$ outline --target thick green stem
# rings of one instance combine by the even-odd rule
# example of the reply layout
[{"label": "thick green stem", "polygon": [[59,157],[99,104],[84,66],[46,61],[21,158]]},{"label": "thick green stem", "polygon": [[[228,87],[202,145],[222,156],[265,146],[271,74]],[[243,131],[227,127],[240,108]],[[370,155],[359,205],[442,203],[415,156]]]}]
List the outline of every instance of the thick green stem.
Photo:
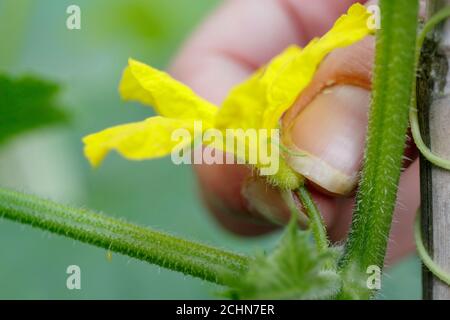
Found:
[{"label": "thick green stem", "polygon": [[380,0],[381,14],[381,29],[377,32],[376,53],[373,87],[373,99],[370,113],[367,140],[362,177],[356,201],[356,207],[353,218],[351,230],[343,258],[340,263],[341,271],[346,272],[358,270],[365,273],[367,267],[374,265],[382,268],[395,205],[408,124],[408,117],[415,74],[415,58],[416,38],[418,23],[418,0]]},{"label": "thick green stem", "polygon": [[169,269],[219,284],[227,284],[228,279],[240,275],[247,268],[249,259],[245,256],[218,249],[198,243],[186,240],[135,225],[84,209],[76,209],[32,196],[0,188],[0,217],[31,225],[64,236],[136,258]]}]

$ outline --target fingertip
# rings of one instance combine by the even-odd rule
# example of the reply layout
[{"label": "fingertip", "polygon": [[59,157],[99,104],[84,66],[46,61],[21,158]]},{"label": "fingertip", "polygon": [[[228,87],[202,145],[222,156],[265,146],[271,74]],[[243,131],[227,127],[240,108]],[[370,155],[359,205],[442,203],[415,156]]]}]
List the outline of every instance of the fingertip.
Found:
[{"label": "fingertip", "polygon": [[282,119],[283,142],[290,148],[296,151],[305,153],[304,157],[287,156],[288,163],[298,172],[319,186],[333,194],[349,196],[353,191],[358,181],[358,175],[362,162],[370,101],[370,93],[373,52],[373,38],[369,37],[354,45],[334,51],[323,61],[309,86],[303,91],[294,104],[284,115]]},{"label": "fingertip", "polygon": [[204,203],[218,223],[224,228],[235,235],[247,237],[251,237],[263,235],[271,232],[277,229],[277,226],[250,212],[240,191],[243,181],[249,173],[248,168],[242,167],[228,168],[213,166],[198,165],[195,169],[199,176],[200,193]]}]

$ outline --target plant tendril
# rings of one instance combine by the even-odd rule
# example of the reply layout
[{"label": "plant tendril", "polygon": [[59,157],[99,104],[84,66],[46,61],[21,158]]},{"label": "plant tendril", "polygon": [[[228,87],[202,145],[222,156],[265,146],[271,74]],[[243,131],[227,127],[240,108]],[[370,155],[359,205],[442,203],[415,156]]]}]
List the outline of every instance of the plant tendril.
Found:
[{"label": "plant tendril", "polygon": [[[446,170],[450,170],[450,160],[445,159],[433,153],[429,147],[424,142],[421,135],[418,119],[418,113],[416,91],[417,90],[416,85],[417,79],[414,79],[412,102],[412,107],[410,111],[410,121],[412,134],[414,141],[422,155],[429,161],[436,166]],[[418,255],[426,267],[438,278],[445,283],[450,286],[450,274],[443,270],[429,255],[424,245],[420,225],[421,218],[420,220],[421,213],[419,207],[415,223],[414,234]],[[449,17],[450,17],[450,6],[441,10],[428,21],[419,35],[417,42],[416,53],[416,70],[418,69],[421,51],[425,39],[428,33],[434,29],[434,27]]]},{"label": "plant tendril", "polygon": [[[450,160],[444,159],[431,151],[429,147],[427,147],[422,138],[418,119],[418,115],[416,91],[417,90],[416,86],[417,80],[415,79],[413,84],[412,107],[410,111],[410,117],[411,129],[414,141],[423,156],[429,161],[435,165],[446,170],[450,170]],[[418,38],[416,50],[416,70],[418,69],[421,52],[422,47],[427,34],[438,24],[450,16],[450,7],[446,7],[433,16],[425,25]]]},{"label": "plant tendril", "polygon": [[280,148],[280,150],[289,155],[299,157],[304,157],[307,155],[303,152],[300,152],[294,151],[290,149],[281,142],[280,141],[276,142],[269,139],[269,142],[274,145]]},{"label": "plant tendril", "polygon": [[419,209],[416,218],[414,232],[416,245],[419,256],[424,264],[432,273],[434,275],[446,284],[450,286],[450,274],[445,271],[436,263],[433,260],[428,253],[423,243],[422,235],[420,225],[421,227],[420,211],[420,207]]}]

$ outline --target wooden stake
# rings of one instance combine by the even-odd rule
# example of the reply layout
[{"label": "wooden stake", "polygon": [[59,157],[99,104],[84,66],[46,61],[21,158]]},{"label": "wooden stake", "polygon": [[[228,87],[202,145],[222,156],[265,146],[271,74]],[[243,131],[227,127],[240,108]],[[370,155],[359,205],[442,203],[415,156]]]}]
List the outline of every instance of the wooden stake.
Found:
[{"label": "wooden stake", "polygon": [[[450,21],[435,30],[430,39],[425,43],[423,57],[420,65],[418,87],[418,104],[422,133],[425,143],[429,145],[432,151],[445,158],[450,160],[450,74],[449,70],[450,60]],[[421,160],[422,228],[424,243],[433,260],[445,270],[450,271],[450,172],[436,167],[432,165],[422,157]],[[436,300],[450,299],[450,288],[432,275],[427,269],[423,267],[423,298]],[[428,0],[427,5],[427,14],[428,18],[444,7],[450,5],[450,0]]]}]

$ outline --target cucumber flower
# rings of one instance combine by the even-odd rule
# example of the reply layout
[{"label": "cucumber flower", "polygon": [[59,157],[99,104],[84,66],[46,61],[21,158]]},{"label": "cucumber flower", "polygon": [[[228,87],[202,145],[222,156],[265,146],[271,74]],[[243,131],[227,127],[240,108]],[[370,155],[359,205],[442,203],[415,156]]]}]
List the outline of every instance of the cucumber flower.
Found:
[{"label": "cucumber flower", "polygon": [[[240,129],[241,134],[247,129],[262,130],[271,130],[280,128],[280,119],[285,111],[291,107],[302,92],[311,82],[320,63],[334,49],[350,46],[372,32],[367,23],[371,15],[363,5],[355,4],[342,16],[337,20],[332,29],[321,38],[313,39],[304,49],[294,45],[289,47],[258,70],[247,80],[233,88],[220,107],[213,104],[198,96],[188,87],[172,78],[168,74],[130,58],[118,89],[123,99],[142,103],[153,107],[157,115],[138,122],[116,126],[87,136],[83,139],[85,155],[93,166],[98,166],[110,151],[114,150],[129,160],[141,160],[162,157],[171,154],[179,143],[172,135],[175,130],[184,129],[191,134],[191,141],[185,141],[186,146],[192,144],[197,137],[196,122],[201,121],[201,134],[209,129],[216,129],[224,132],[228,129]],[[298,187],[304,179],[289,168],[282,156],[279,156],[279,167],[276,173],[268,177],[269,182],[282,188],[293,189]],[[261,145],[260,141],[247,146],[250,153],[257,152]],[[235,153],[235,148],[230,149],[222,145],[217,148],[229,153]],[[258,170],[264,167],[259,163],[253,163]],[[268,138],[264,143],[277,143]],[[237,139],[246,139],[236,134]]]}]

